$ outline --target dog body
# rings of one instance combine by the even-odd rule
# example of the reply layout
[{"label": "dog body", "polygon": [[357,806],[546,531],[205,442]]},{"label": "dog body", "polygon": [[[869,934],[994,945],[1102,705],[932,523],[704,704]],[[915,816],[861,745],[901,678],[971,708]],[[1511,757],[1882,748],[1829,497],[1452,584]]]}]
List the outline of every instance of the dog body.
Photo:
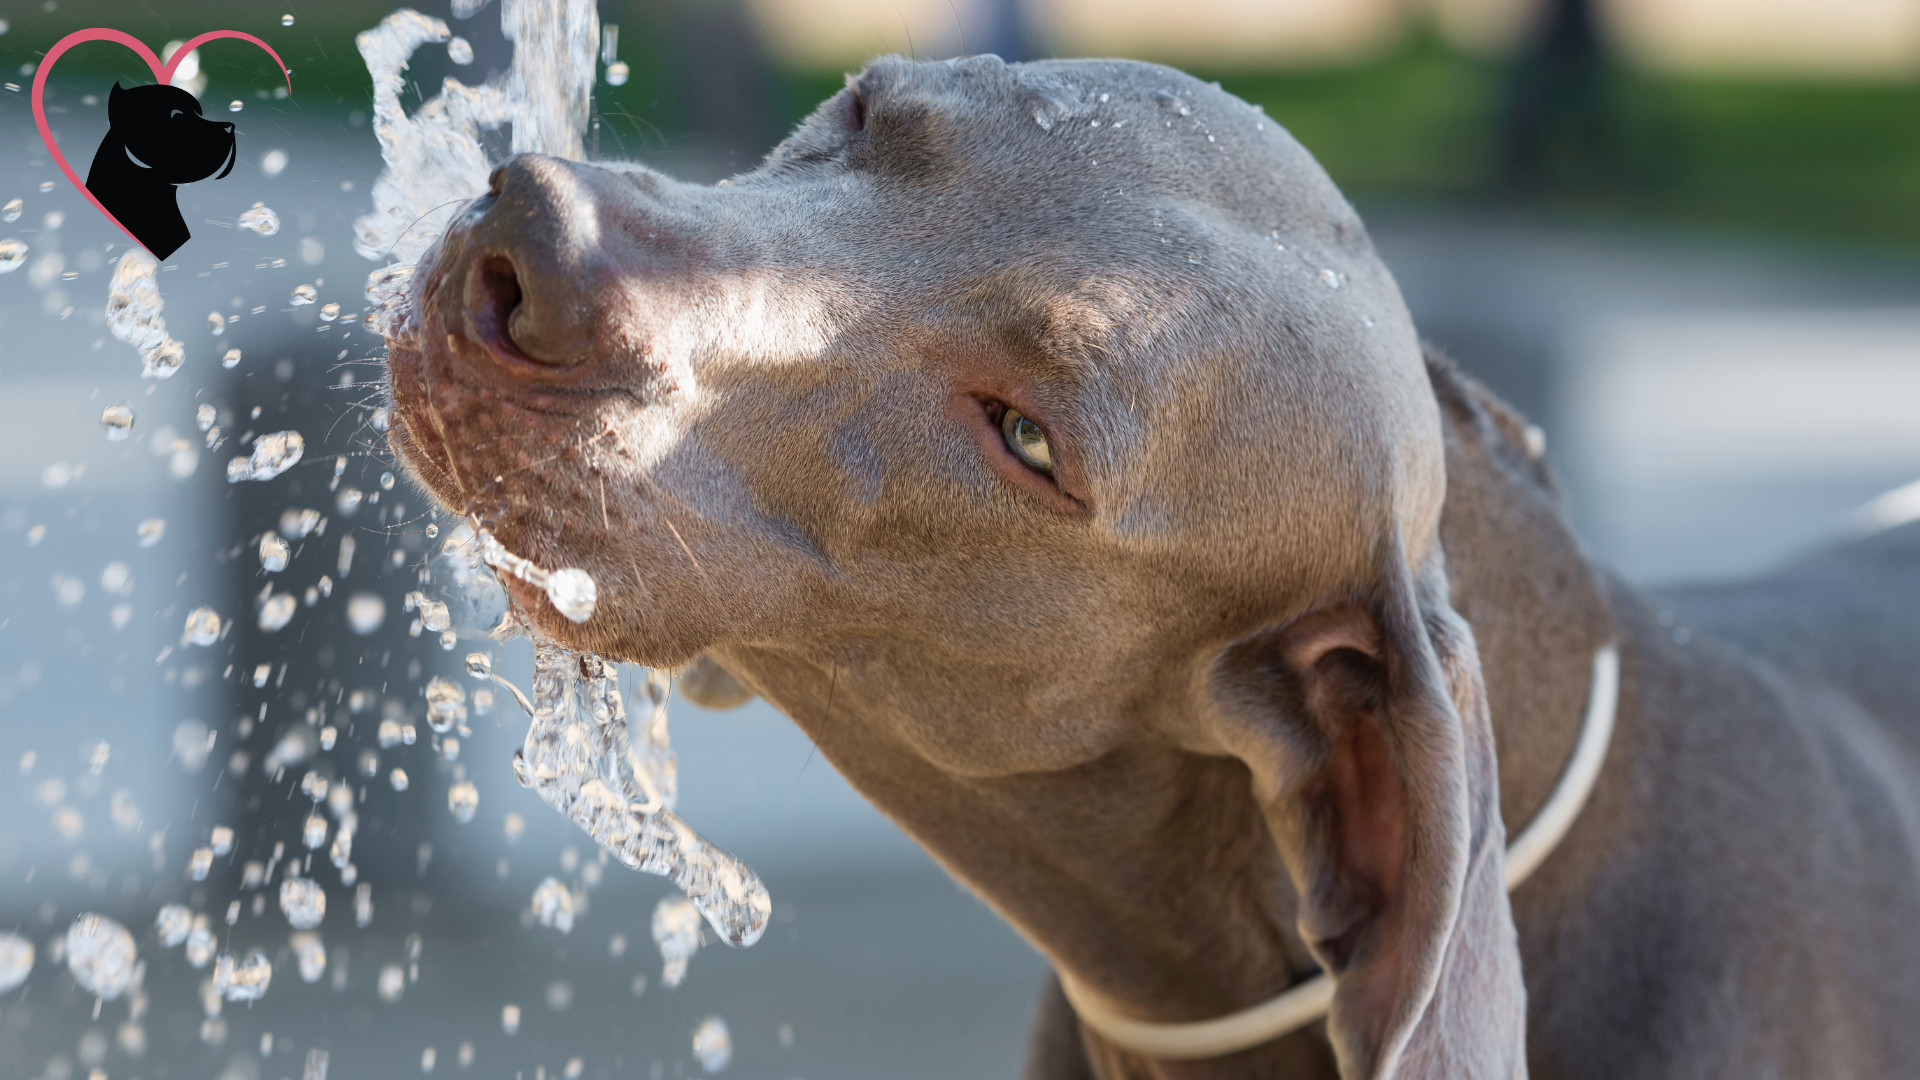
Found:
[{"label": "dog body", "polygon": [[198,100],[188,91],[167,84],[123,88],[116,82],[108,97],[109,130],[95,154],[85,186],[120,223],[157,257],[167,258],[191,237],[177,203],[177,186],[229,173],[238,152],[232,123],[204,119]]},{"label": "dog body", "polygon": [[[1914,688],[1888,673],[1867,698],[1849,695],[1862,660],[1839,644],[1787,663],[1793,637],[1712,638],[1751,599],[1738,590],[1673,598],[1669,618],[1587,566],[1519,419],[1419,344],[1398,293],[1348,204],[1285,130],[1236,99],[1166,68],[1104,60],[1014,65],[979,56],[943,64],[876,61],[752,172],[714,189],[677,184],[645,169],[514,158],[420,264],[413,317],[390,337],[395,449],[434,496],[539,564],[588,568],[600,588],[597,615],[576,627],[517,581],[506,586],[541,634],[650,666],[693,664],[684,685],[712,703],[763,695],[803,727],[838,770],[1083,986],[1141,1020],[1206,1020],[1261,1001],[1320,968],[1337,986],[1327,1025],[1221,1058],[1162,1062],[1123,1050],[1078,1022],[1055,988],[1044,994],[1030,1077],[1463,1076],[1897,1075],[1915,1069],[1916,948],[1894,931],[1920,915],[1901,723]],[[1597,792],[1563,844],[1510,901],[1500,881],[1503,844],[1543,802],[1571,752],[1596,648],[1622,649],[1620,722]],[[1920,627],[1878,596],[1890,650],[1912,647]],[[1891,562],[1913,584],[1916,543],[1890,533]],[[1826,619],[1853,628],[1850,601],[1833,600]]]}]

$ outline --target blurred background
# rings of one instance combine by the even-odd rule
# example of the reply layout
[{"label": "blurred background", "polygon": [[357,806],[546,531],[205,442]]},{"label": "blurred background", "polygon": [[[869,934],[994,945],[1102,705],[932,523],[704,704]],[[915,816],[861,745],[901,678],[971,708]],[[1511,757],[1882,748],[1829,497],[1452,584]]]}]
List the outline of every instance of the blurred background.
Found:
[{"label": "blurred background", "polygon": [[[40,953],[23,986],[0,996],[0,1076],[313,1080],[322,1054],[334,1076],[700,1076],[691,1035],[706,1016],[728,1023],[734,1074],[777,1080],[1014,1075],[1042,961],[851,792],[785,721],[760,704],[719,715],[674,702],[685,818],[760,870],[776,900],[773,927],[753,949],[703,948],[680,988],[663,988],[648,921],[666,883],[598,862],[593,844],[511,781],[507,763],[526,720],[506,701],[446,737],[427,729],[420,688],[435,675],[458,680],[475,626],[446,649],[405,598],[445,580],[422,500],[384,454],[377,342],[358,326],[368,262],[352,252],[351,226],[381,165],[354,36],[388,14],[385,4],[145,0],[0,0],[0,236],[28,249],[0,278],[0,773],[0,921]],[[600,19],[619,30],[597,85],[590,149],[707,182],[743,170],[870,55],[1135,56],[1177,64],[1262,106],[1312,150],[1361,210],[1425,333],[1542,426],[1581,535],[1599,560],[1642,584],[1748,574],[1862,527],[1919,513],[1920,422],[1920,0],[659,0],[602,0]],[[269,41],[294,69],[295,94],[276,93],[262,58],[245,47],[203,49],[195,93],[241,132],[233,177],[180,189],[195,241],[159,274],[169,331],[186,345],[186,366],[164,383],[141,380],[137,355],[105,329],[103,308],[121,237],[58,175],[33,128],[28,95],[40,54],[70,30],[111,25],[156,46],[212,28],[244,29]],[[317,850],[310,872],[327,889],[326,971],[305,982],[273,889],[248,885],[246,864],[302,860],[309,775],[350,791],[360,819],[352,885]],[[266,997],[208,1015],[197,969],[153,927],[166,902],[206,914],[223,952],[262,951],[275,967]],[[91,45],[62,58],[46,92],[49,122],[84,175],[112,80],[149,81],[131,55]],[[89,909],[124,922],[146,967],[140,989],[97,1008],[58,959],[66,926]],[[470,66],[429,45],[414,57],[410,106],[450,75],[477,83],[507,65],[498,7],[426,4],[472,44]],[[303,432],[305,459],[277,481],[227,484],[224,463],[254,435]],[[569,934],[534,922],[529,900],[553,876],[581,908]],[[226,622],[212,646],[183,640],[186,614],[205,605]],[[298,605],[285,629],[264,631],[256,613],[276,593]],[[200,881],[188,867],[219,826],[234,836]],[[470,823],[449,812],[448,788],[468,779],[481,795]],[[280,216],[273,236],[233,227],[256,200]],[[121,402],[136,414],[129,438],[110,442],[100,415]],[[497,670],[524,684],[531,664],[523,643],[500,654]],[[288,544],[287,568],[269,573],[257,554],[267,532]],[[382,747],[382,719],[417,736]]]}]

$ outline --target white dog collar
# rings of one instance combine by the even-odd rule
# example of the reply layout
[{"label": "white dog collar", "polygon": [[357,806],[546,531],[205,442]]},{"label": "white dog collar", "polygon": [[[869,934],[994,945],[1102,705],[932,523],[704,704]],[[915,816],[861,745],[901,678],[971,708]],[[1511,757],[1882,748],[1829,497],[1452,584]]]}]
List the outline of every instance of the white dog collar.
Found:
[{"label": "white dog collar", "polygon": [[[1334,980],[1322,973],[1263,1002],[1213,1020],[1178,1023],[1145,1022],[1121,1014],[1096,995],[1077,985],[1066,972],[1057,972],[1060,986],[1082,1023],[1119,1047],[1164,1060],[1189,1060],[1215,1057],[1255,1047],[1303,1027],[1327,1015],[1334,995]],[[1504,881],[1509,892],[1516,888],[1546,859],[1568,832],[1594,788],[1611,740],[1618,703],[1619,663],[1616,646],[1608,644],[1595,653],[1585,716],[1573,754],[1547,801],[1506,852]]]}]

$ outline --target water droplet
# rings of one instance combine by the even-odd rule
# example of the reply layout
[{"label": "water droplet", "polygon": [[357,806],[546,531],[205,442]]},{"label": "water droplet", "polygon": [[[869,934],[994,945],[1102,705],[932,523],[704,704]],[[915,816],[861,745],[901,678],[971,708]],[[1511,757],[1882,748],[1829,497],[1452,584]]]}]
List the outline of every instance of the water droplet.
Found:
[{"label": "water droplet", "polygon": [[271,978],[271,962],[264,952],[256,949],[237,962],[230,954],[223,954],[216,961],[212,984],[214,993],[229,1001],[240,1002],[258,1001],[266,994]]},{"label": "water droplet", "polygon": [[437,523],[430,523],[425,526],[424,532],[427,538],[430,539],[437,537],[440,531]]},{"label": "water droplet", "polygon": [[294,288],[290,298],[290,304],[294,306],[303,306],[315,303],[317,299],[317,290],[313,285],[304,283]]},{"label": "water droplet", "polygon": [[130,434],[135,421],[134,411],[123,402],[108,406],[102,413],[101,424],[109,441],[124,441]]},{"label": "water droplet", "polygon": [[450,615],[448,607],[444,602],[423,599],[418,603],[423,629],[436,633],[446,630],[450,627]]},{"label": "water droplet", "polygon": [[408,775],[405,770],[397,767],[392,770],[389,779],[393,790],[397,792],[403,792],[407,790],[410,782]]},{"label": "water droplet", "polygon": [[190,965],[195,968],[205,967],[212,959],[218,947],[217,939],[212,930],[211,920],[204,914],[196,914],[186,940],[184,954]]},{"label": "water droplet", "polygon": [[463,37],[455,36],[448,41],[447,48],[448,58],[457,65],[464,65],[471,64],[474,59],[474,51],[469,41]]},{"label": "water droplet", "polygon": [[429,725],[436,733],[445,733],[466,720],[467,710],[465,706],[466,696],[464,689],[456,683],[441,677],[433,677],[423,691],[427,702],[427,717]]},{"label": "water droplet", "polygon": [[320,319],[324,322],[332,322],[338,319],[340,312],[340,307],[338,303],[330,302],[321,307],[319,314]]},{"label": "water droplet", "polygon": [[542,926],[557,929],[563,933],[570,933],[574,919],[574,901],[571,891],[554,877],[547,877],[541,881],[535,890],[532,899],[532,912]]},{"label": "water droplet", "polygon": [[247,229],[264,236],[276,235],[282,226],[276,212],[262,203],[256,202],[239,216],[237,223],[240,228]]},{"label": "water droplet", "polygon": [[663,959],[662,983],[669,988],[676,987],[684,980],[690,960],[699,947],[701,921],[699,911],[692,902],[682,895],[670,895],[660,900],[652,915],[651,932]]},{"label": "water droplet", "polygon": [[1319,271],[1320,280],[1331,289],[1339,289],[1342,284],[1342,277],[1331,269],[1324,268]]},{"label": "water droplet", "polygon": [[295,23],[295,16],[291,13],[282,15],[280,22],[283,27],[292,27]]},{"label": "water droplet", "polygon": [[65,940],[66,963],[73,978],[86,991],[105,1000],[116,1000],[132,984],[137,968],[137,950],[133,936],[123,925],[108,917],[93,913],[85,913],[76,918],[69,928]]},{"label": "water droplet", "polygon": [[709,1016],[701,1021],[692,1036],[692,1053],[704,1071],[711,1074],[724,1070],[730,1062],[732,1049],[730,1034],[724,1021],[716,1016]]},{"label": "water droplet", "polygon": [[501,1023],[503,1032],[508,1035],[513,1035],[517,1033],[520,1024],[521,1010],[517,1004],[508,1004],[503,1006]]},{"label": "water droplet", "polygon": [[616,87],[625,85],[630,79],[630,67],[625,61],[616,61],[607,65],[605,73],[606,82],[610,85]]},{"label": "water droplet", "polygon": [[[12,272],[24,264],[31,248],[17,238],[0,239],[0,274]],[[17,199],[12,205],[19,205]]]},{"label": "water droplet", "polygon": [[508,812],[503,822],[503,834],[506,841],[509,845],[516,844],[524,835],[526,826],[524,817],[516,812]]},{"label": "water droplet", "polygon": [[363,592],[355,594],[349,598],[346,611],[350,628],[356,633],[362,635],[370,635],[377,631],[383,623],[386,611],[384,600],[377,594]]},{"label": "water droplet", "polygon": [[269,633],[276,632],[288,625],[296,612],[298,603],[295,597],[289,593],[273,593],[260,606],[257,622],[260,629]]},{"label": "water droplet", "polygon": [[184,633],[185,641],[191,644],[209,647],[219,639],[222,628],[222,621],[219,615],[211,609],[203,606],[195,608],[186,618]]},{"label": "water droplet", "polygon": [[395,475],[390,471],[383,471],[378,479],[379,485],[382,490],[390,490],[394,487],[395,481]]},{"label": "water droplet", "polygon": [[6,993],[23,984],[31,972],[35,958],[35,948],[31,941],[15,933],[0,933],[0,993]]},{"label": "water droplet", "polygon": [[476,785],[470,781],[461,781],[454,784],[449,788],[448,797],[449,808],[456,820],[464,824],[472,821],[477,811],[479,796]]},{"label": "water droplet", "polygon": [[465,670],[471,676],[477,679],[489,679],[492,674],[492,662],[490,657],[484,653],[476,651],[468,654],[465,660]]},{"label": "water droplet", "polygon": [[288,430],[263,435],[256,438],[249,458],[232,458],[227,468],[228,483],[236,483],[249,480],[260,481],[270,480],[277,477],[299,462],[304,452],[304,437],[297,431]]},{"label": "water droplet", "polygon": [[279,517],[278,528],[281,535],[289,539],[301,539],[311,535],[319,529],[323,519],[317,510],[310,508],[286,508]]},{"label": "water droplet", "polygon": [[217,337],[222,335],[226,326],[226,318],[216,311],[208,314],[208,323],[210,334]]},{"label": "water droplet", "polygon": [[592,616],[597,600],[597,588],[591,576],[584,570],[577,568],[564,568],[551,573],[546,584],[546,593],[549,600],[560,613],[574,623],[584,623]]},{"label": "water droplet", "polygon": [[214,855],[211,847],[201,847],[196,849],[191,853],[189,863],[189,877],[195,881],[205,881],[210,872]]},{"label": "water droplet", "polygon": [[344,487],[337,493],[335,503],[337,512],[344,517],[352,517],[360,507],[364,498],[364,493],[354,487]]},{"label": "water droplet", "polygon": [[325,974],[327,963],[327,954],[324,943],[318,934],[308,931],[301,931],[289,935],[289,944],[296,956],[300,978],[307,983],[315,983]]},{"label": "water droplet", "polygon": [[156,916],[155,925],[161,944],[168,948],[177,947],[186,941],[192,926],[193,912],[183,904],[171,903],[162,907]]},{"label": "water droplet", "polygon": [[142,520],[138,525],[136,530],[137,544],[143,548],[155,546],[163,538],[166,527],[165,519],[156,517]]},{"label": "water droplet", "polygon": [[0,222],[11,223],[19,220],[23,212],[23,200],[16,197],[6,202],[4,206],[0,206]]},{"label": "water droplet", "polygon": [[228,106],[230,113],[238,113],[244,110],[244,102],[238,99],[232,99]]},{"label": "water droplet", "polygon": [[209,847],[216,856],[224,856],[232,853],[235,836],[231,827],[223,825],[213,827],[210,831]]},{"label": "water droplet", "polygon": [[[279,906],[291,926],[298,930],[310,930],[318,926],[323,921],[326,907],[326,894],[318,883],[308,878],[291,877],[282,881],[279,892]],[[321,828],[324,833],[325,824],[323,819]],[[309,844],[310,849],[319,845]]]},{"label": "water droplet", "polygon": [[242,356],[240,348],[230,348],[224,354],[222,360],[222,365],[224,368],[231,369],[235,367],[240,363]]},{"label": "water droplet", "polygon": [[264,533],[261,539],[258,551],[260,563],[263,569],[269,572],[278,572],[284,570],[288,564],[290,556],[290,548],[286,541],[276,533]]}]

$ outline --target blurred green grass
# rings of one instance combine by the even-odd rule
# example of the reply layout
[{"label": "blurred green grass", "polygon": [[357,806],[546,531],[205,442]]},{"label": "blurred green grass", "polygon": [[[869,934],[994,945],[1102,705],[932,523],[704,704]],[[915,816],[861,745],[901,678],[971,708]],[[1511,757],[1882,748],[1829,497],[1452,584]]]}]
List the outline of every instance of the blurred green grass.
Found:
[{"label": "blurred green grass", "polygon": [[1904,84],[1779,82],[1753,78],[1657,75],[1614,64],[1606,80],[1607,144],[1596,154],[1550,146],[1540,183],[1518,193],[1502,180],[1501,126],[1512,76],[1509,65],[1465,57],[1430,42],[1417,42],[1368,65],[1310,73],[1219,73],[1223,86],[1264,109],[1311,149],[1343,189],[1356,199],[1429,198],[1527,204],[1549,209],[1908,248],[1920,245],[1920,87]]}]

